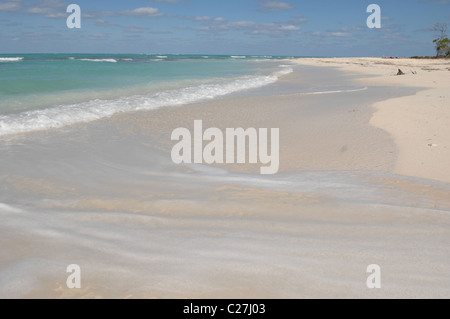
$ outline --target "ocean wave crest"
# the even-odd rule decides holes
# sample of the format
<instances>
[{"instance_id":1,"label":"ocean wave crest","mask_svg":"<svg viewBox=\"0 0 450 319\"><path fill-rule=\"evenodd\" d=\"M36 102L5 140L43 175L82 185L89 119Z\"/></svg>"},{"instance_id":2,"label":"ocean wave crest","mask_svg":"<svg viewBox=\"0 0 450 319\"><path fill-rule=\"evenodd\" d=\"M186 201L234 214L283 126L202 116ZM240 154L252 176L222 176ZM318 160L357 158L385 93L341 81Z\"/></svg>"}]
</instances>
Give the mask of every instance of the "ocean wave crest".
<instances>
[{"instance_id":1,"label":"ocean wave crest","mask_svg":"<svg viewBox=\"0 0 450 319\"><path fill-rule=\"evenodd\" d=\"M98 99L75 104L57 106L45 109L28 111L17 114L13 114L0 116L0 136L59 128L78 123L89 122L109 117L115 114L126 112L155 109L163 107L184 105L218 97L240 91L261 87L276 82L280 76L293 72L293 69L289 67L283 67L278 71L266 76L246 76L222 83L205 84L177 89L164 91L148 96L141 95L125 97L112 100L102 100Z\"/></svg>"},{"instance_id":2,"label":"ocean wave crest","mask_svg":"<svg viewBox=\"0 0 450 319\"><path fill-rule=\"evenodd\" d=\"M25 58L23 57L0 57L0 62L16 62L21 61Z\"/></svg>"},{"instance_id":3,"label":"ocean wave crest","mask_svg":"<svg viewBox=\"0 0 450 319\"><path fill-rule=\"evenodd\" d=\"M98 62L104 62L115 63L119 62L115 59L93 59L86 58L82 59L75 59L81 61Z\"/></svg>"}]
</instances>

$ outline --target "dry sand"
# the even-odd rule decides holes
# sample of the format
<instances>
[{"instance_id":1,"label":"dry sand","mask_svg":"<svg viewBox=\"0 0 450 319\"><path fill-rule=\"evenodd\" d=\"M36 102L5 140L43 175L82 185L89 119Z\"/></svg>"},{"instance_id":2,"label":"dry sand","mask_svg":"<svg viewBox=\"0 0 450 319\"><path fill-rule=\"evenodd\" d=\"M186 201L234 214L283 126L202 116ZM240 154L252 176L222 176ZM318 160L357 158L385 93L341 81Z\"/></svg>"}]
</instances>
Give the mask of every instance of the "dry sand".
<instances>
[{"instance_id":1,"label":"dry sand","mask_svg":"<svg viewBox=\"0 0 450 319\"><path fill-rule=\"evenodd\" d=\"M298 63L305 65L338 67L343 71L354 74L365 75L374 77L364 77L358 81L367 85L416 87L422 89L415 95L385 100L374 104L376 111L370 122L374 126L381 128L392 135L399 150L394 172L401 174L450 182L450 60L418 59L357 58L312 58L310 59L299 59ZM398 69L402 70L406 75L397 76Z\"/></svg>"}]
</instances>

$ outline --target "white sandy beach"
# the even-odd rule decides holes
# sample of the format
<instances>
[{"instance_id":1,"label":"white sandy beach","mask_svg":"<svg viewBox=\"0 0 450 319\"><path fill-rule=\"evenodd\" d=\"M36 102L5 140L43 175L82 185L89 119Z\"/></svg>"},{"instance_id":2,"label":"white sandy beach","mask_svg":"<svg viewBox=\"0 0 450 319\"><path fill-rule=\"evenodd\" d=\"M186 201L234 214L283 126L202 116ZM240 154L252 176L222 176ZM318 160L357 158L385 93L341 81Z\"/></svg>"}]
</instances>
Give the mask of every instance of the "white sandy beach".
<instances>
[{"instance_id":1,"label":"white sandy beach","mask_svg":"<svg viewBox=\"0 0 450 319\"><path fill-rule=\"evenodd\" d=\"M349 58L345 59L301 59L294 73L252 95L235 95L185 106L163 108L151 111L119 114L108 119L29 135L25 134L1 139L0 180L2 189L0 211L4 220L0 226L0 296L4 298L422 298L449 298L450 232L449 138L448 117L449 80L446 62ZM273 176L259 176L259 165L175 165L170 158L172 130L179 127L191 128L197 119L202 119L205 127L275 127L280 128L280 173ZM68 290L65 285L67 264L81 265L83 273L82 290ZM371 290L366 287L366 267L376 263L382 268L382 289ZM326 94L297 94L296 89L307 85L341 92ZM393 76L400 67L407 75ZM339 70L316 66L339 66Z\"/></svg>"},{"instance_id":2,"label":"white sandy beach","mask_svg":"<svg viewBox=\"0 0 450 319\"><path fill-rule=\"evenodd\" d=\"M415 87L422 89L415 95L382 101L373 105L376 111L370 122L374 126L384 129L393 137L399 150L399 154L394 171L400 174L434 179L450 183L450 60L367 58L335 58L329 59L319 58L317 59L301 59L297 61L302 64L318 66L333 66L350 73L376 77L362 78L359 82L369 85ZM397 76L398 69L402 70L406 75Z\"/></svg>"}]
</instances>

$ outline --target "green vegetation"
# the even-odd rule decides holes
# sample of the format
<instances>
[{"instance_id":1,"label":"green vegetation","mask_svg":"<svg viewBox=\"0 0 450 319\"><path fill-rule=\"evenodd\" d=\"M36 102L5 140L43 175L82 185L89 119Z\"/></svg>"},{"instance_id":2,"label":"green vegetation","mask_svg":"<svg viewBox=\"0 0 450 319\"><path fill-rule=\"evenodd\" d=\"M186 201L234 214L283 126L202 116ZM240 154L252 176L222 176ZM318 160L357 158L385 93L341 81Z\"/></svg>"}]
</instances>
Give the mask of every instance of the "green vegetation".
<instances>
[{"instance_id":1,"label":"green vegetation","mask_svg":"<svg viewBox=\"0 0 450 319\"><path fill-rule=\"evenodd\" d=\"M450 56L411 56L413 57L409 57L412 59L450 59Z\"/></svg>"},{"instance_id":2,"label":"green vegetation","mask_svg":"<svg viewBox=\"0 0 450 319\"><path fill-rule=\"evenodd\" d=\"M446 23L440 24L442 23L437 23L433 28L433 30L438 32L439 33L439 37L432 41L435 45L436 53L436 57L450 57L450 41L448 38L446 33L447 29L447 25Z\"/></svg>"}]
</instances>

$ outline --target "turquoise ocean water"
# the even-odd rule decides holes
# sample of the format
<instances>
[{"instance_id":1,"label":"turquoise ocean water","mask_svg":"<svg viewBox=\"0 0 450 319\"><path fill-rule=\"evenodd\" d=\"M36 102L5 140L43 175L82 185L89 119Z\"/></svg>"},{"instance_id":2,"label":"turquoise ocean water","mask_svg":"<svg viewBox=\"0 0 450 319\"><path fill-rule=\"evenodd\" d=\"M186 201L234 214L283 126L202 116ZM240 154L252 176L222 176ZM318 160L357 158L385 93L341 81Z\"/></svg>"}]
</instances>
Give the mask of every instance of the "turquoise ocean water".
<instances>
[{"instance_id":1,"label":"turquoise ocean water","mask_svg":"<svg viewBox=\"0 0 450 319\"><path fill-rule=\"evenodd\" d=\"M87 122L111 116L117 113L158 108L168 106L181 105L221 96L231 93L260 87L276 82L278 76L293 72L285 57L263 56L218 56L196 55L150 55L88 54L15 54L11 55L0 55L0 136L5 135L57 128L76 123Z\"/></svg>"}]
</instances>

